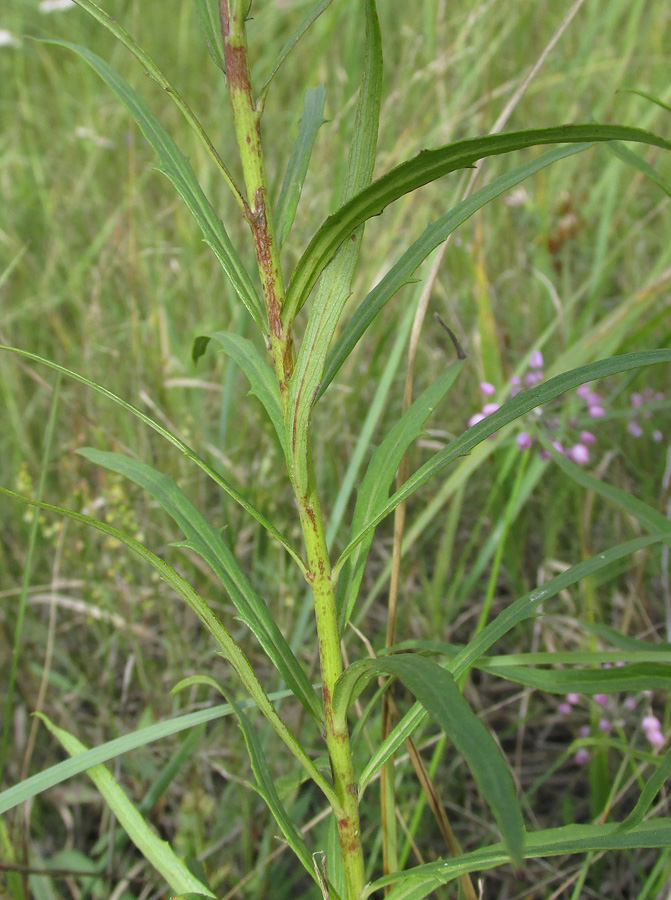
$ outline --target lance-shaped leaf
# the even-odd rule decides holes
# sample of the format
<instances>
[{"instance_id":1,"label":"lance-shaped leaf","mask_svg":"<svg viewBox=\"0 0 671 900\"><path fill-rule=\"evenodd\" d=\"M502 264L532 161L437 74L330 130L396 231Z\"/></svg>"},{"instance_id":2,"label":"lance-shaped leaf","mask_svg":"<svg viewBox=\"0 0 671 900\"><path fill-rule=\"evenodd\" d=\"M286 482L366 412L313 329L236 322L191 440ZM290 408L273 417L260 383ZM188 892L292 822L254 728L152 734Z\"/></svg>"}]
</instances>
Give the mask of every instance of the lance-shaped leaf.
<instances>
[{"instance_id":1,"label":"lance-shaped leaf","mask_svg":"<svg viewBox=\"0 0 671 900\"><path fill-rule=\"evenodd\" d=\"M129 751L188 729L193 729L219 718L233 714L233 707L228 704L221 704L214 707L175 717L133 731L100 745L74 757L58 763L24 780L0 793L0 815L42 792L61 783L95 765L106 762ZM286 689L268 695L270 700L277 701L292 696L292 692ZM252 699L237 702L240 707L257 706Z\"/></svg>"},{"instance_id":2,"label":"lance-shaped leaf","mask_svg":"<svg viewBox=\"0 0 671 900\"><path fill-rule=\"evenodd\" d=\"M472 449L492 434L537 407L586 382L649 365L671 362L671 349L660 349L626 354L588 364L557 376L508 400L496 411L469 429L420 467L390 499L380 511L361 528L344 549L334 569L334 577L339 572L344 562L366 535L372 529L418 488L456 459L467 454Z\"/></svg>"},{"instance_id":3,"label":"lance-shaped leaf","mask_svg":"<svg viewBox=\"0 0 671 900\"><path fill-rule=\"evenodd\" d=\"M639 693L646 690L662 690L668 692L671 688L671 665L662 663L644 662L603 669L598 668L592 669L543 669L519 665L511 666L492 663L480 658L473 666L510 681L542 690L546 692L563 695L573 692L592 696L602 693L606 694L622 692Z\"/></svg>"},{"instance_id":4,"label":"lance-shaped leaf","mask_svg":"<svg viewBox=\"0 0 671 900\"><path fill-rule=\"evenodd\" d=\"M256 785L251 785L264 800L294 853L311 877L318 882L311 855L303 839L288 814L278 794L259 739L242 708L230 698L225 690L214 678L204 675L194 675L181 680L170 692L174 695L181 690L194 684L200 684L212 687L219 691L227 702L232 706L246 745L250 762L256 781Z\"/></svg>"},{"instance_id":5,"label":"lance-shaped leaf","mask_svg":"<svg viewBox=\"0 0 671 900\"><path fill-rule=\"evenodd\" d=\"M223 224L205 195L187 159L139 95L101 58L83 46L61 41L48 42L69 48L82 57L112 89L129 111L146 139L158 157L160 170L169 178L201 229L205 241L212 249L240 298L265 335L268 331L266 313L252 282L228 236Z\"/></svg>"},{"instance_id":6,"label":"lance-shaped leaf","mask_svg":"<svg viewBox=\"0 0 671 900\"><path fill-rule=\"evenodd\" d=\"M338 804L334 791L290 731L271 703L253 668L243 651L203 598L191 586L188 582L163 560L134 538L108 524L81 513L26 497L0 486L0 493L31 506L50 511L87 525L119 541L141 557L158 572L162 579L166 581L195 613L218 644L223 655L230 663L257 706L266 717L278 735L332 804Z\"/></svg>"},{"instance_id":7,"label":"lance-shaped leaf","mask_svg":"<svg viewBox=\"0 0 671 900\"><path fill-rule=\"evenodd\" d=\"M516 625L535 614L539 605L583 578L598 572L636 552L663 540L669 532L639 538L620 544L579 563L530 592L519 598L493 620L449 662L448 667L457 681L462 676L484 656L492 645ZM362 789L368 784L373 775L386 760L421 723L427 714L417 702L403 717L385 740L375 751L360 776L360 784Z\"/></svg>"},{"instance_id":8,"label":"lance-shaped leaf","mask_svg":"<svg viewBox=\"0 0 671 900\"><path fill-rule=\"evenodd\" d=\"M431 385L416 399L392 428L373 454L357 494L357 501L352 520L351 534L356 535L387 501L390 486L404 454L413 441L421 435L425 422L450 389L464 364L460 361L448 365ZM338 582L337 594L341 631L350 619L363 575L365 565L373 538L373 533L369 532L365 539L357 546Z\"/></svg>"},{"instance_id":9,"label":"lance-shaped leaf","mask_svg":"<svg viewBox=\"0 0 671 900\"><path fill-rule=\"evenodd\" d=\"M194 342L192 356L194 363L203 355L210 340L217 341L223 352L232 358L242 370L248 379L251 389L250 393L258 397L262 403L276 431L281 447L285 452L285 431L279 391L276 379L272 370L253 342L233 332L219 332L197 337Z\"/></svg>"},{"instance_id":10,"label":"lance-shaped leaf","mask_svg":"<svg viewBox=\"0 0 671 900\"><path fill-rule=\"evenodd\" d=\"M223 54L221 29L218 4L217 0L195 0L196 10L201 27L203 32L210 56L219 69L223 72L225 67Z\"/></svg>"},{"instance_id":11,"label":"lance-shaped leaf","mask_svg":"<svg viewBox=\"0 0 671 900\"><path fill-rule=\"evenodd\" d=\"M555 148L499 177L458 204L446 214L428 226L421 235L408 249L369 293L347 322L328 355L324 372L317 395L317 400L323 394L358 341L386 304L405 284L411 282L417 269L433 250L446 240L451 233L476 212L492 200L510 190L530 176L556 161L583 151L594 144L579 144Z\"/></svg>"},{"instance_id":12,"label":"lance-shaped leaf","mask_svg":"<svg viewBox=\"0 0 671 900\"><path fill-rule=\"evenodd\" d=\"M625 820L620 823L618 831L629 831L639 825L657 795L671 775L671 749L668 749L659 763L655 771L646 784L636 804Z\"/></svg>"},{"instance_id":13,"label":"lance-shaped leaf","mask_svg":"<svg viewBox=\"0 0 671 900\"><path fill-rule=\"evenodd\" d=\"M360 228L341 250L321 281L306 328L291 381L286 425L287 431L287 447L292 457L292 475L296 489L300 494L308 489L308 438L309 420L330 344L344 305L351 291L351 282L358 258L362 233ZM382 49L379 23L374 0L365 0L366 44L362 81L356 112L354 129L348 159L342 198L344 202L370 183L375 161L382 83Z\"/></svg>"},{"instance_id":14,"label":"lance-shaped leaf","mask_svg":"<svg viewBox=\"0 0 671 900\"><path fill-rule=\"evenodd\" d=\"M254 590L218 530L213 527L183 493L171 478L148 465L119 453L113 453L85 447L77 452L94 463L123 475L142 487L154 498L180 528L186 539L179 544L192 550L205 560L221 582L243 620L250 628L282 677L306 709L318 722L321 717L320 703L304 670L291 650L263 600Z\"/></svg>"},{"instance_id":15,"label":"lance-shaped leaf","mask_svg":"<svg viewBox=\"0 0 671 900\"><path fill-rule=\"evenodd\" d=\"M524 825L512 775L495 741L462 695L452 675L436 663L415 654L400 654L373 660L363 660L350 666L341 676L336 684L333 699L334 716L344 723L346 711L373 676L383 673L398 677L427 712L444 730L466 762L474 777L481 795L494 814L508 852L517 865L521 863L524 840Z\"/></svg>"},{"instance_id":16,"label":"lance-shaped leaf","mask_svg":"<svg viewBox=\"0 0 671 900\"><path fill-rule=\"evenodd\" d=\"M637 498L630 493L607 483L595 477L557 451L544 434L540 438L544 448L550 453L557 465L577 483L586 489L593 491L624 510L635 519L649 532L661 532L667 529L671 534L671 522L661 513L643 501Z\"/></svg>"},{"instance_id":17,"label":"lance-shaped leaf","mask_svg":"<svg viewBox=\"0 0 671 900\"><path fill-rule=\"evenodd\" d=\"M671 842L671 818L660 817L650 821L643 822L626 832L620 832L618 823L598 824L576 824L534 832L527 832L523 855L525 859L542 858L577 853L648 848L667 848ZM366 887L363 897L367 898L389 885L395 885L387 895L387 900L422 900L442 885L449 883L463 873L483 871L511 862L509 855L500 842L487 848L464 854L455 859L434 862L381 878Z\"/></svg>"},{"instance_id":18,"label":"lance-shaped leaf","mask_svg":"<svg viewBox=\"0 0 671 900\"><path fill-rule=\"evenodd\" d=\"M275 212L274 220L278 243L280 248L284 243L293 223L307 172L312 151L318 130L326 121L323 115L325 95L325 88L323 84L310 88L305 92L303 114L301 118L298 137L292 150Z\"/></svg>"},{"instance_id":19,"label":"lance-shaped leaf","mask_svg":"<svg viewBox=\"0 0 671 900\"><path fill-rule=\"evenodd\" d=\"M98 764L86 770L112 812L140 852L169 884L172 890L183 892L196 892L211 898L215 897L208 887L196 878L176 855L169 844L158 837L104 765ZM43 714L37 713L39 717L71 756L86 752L87 748L75 737L68 732L57 727Z\"/></svg>"},{"instance_id":20,"label":"lance-shaped leaf","mask_svg":"<svg viewBox=\"0 0 671 900\"><path fill-rule=\"evenodd\" d=\"M284 321L291 322L306 300L317 279L341 245L356 228L372 216L379 215L387 205L404 195L450 172L471 166L480 159L543 144L557 143L598 142L618 140L640 142L671 149L671 143L656 135L642 129L607 125L578 124L489 135L453 143L434 150L426 150L378 179L329 217L315 234L298 263L294 272L282 315Z\"/></svg>"},{"instance_id":21,"label":"lance-shaped leaf","mask_svg":"<svg viewBox=\"0 0 671 900\"><path fill-rule=\"evenodd\" d=\"M111 400L146 424L174 446L204 472L229 496L260 524L283 546L298 565L302 573L306 574L306 568L299 554L286 537L282 535L274 525L225 479L181 439L139 409L101 385L75 372L41 356L19 348L0 345L0 350L8 351L40 363L85 385Z\"/></svg>"}]
</instances>

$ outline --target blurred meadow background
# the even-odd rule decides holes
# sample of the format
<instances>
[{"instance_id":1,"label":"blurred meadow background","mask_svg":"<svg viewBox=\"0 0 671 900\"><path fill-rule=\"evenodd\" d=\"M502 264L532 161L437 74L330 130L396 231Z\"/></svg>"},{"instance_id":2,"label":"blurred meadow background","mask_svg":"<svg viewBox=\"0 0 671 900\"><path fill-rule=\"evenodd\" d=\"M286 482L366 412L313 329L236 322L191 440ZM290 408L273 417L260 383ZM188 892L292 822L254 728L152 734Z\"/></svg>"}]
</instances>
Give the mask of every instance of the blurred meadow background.
<instances>
[{"instance_id":1,"label":"blurred meadow background","mask_svg":"<svg viewBox=\"0 0 671 900\"><path fill-rule=\"evenodd\" d=\"M153 153L105 84L68 50L31 39L54 38L84 44L106 59L145 97L186 155L251 271L252 247L233 201L174 108L125 49L79 8L34 0L3 0L0 14L0 343L26 349L96 381L174 430L300 543L299 526L276 439L241 373L222 355L210 352L194 367L190 351L195 336L223 328L251 337L252 324L185 208L156 167ZM415 393L427 386L455 352L432 312L446 320L468 353L467 367L411 455L413 469L462 430L484 404L503 396L512 377L550 375L609 355L671 345L671 213L669 195L603 145L558 162L484 208L454 234L433 287L416 363ZM41 512L36 531L27 508L0 497L0 657L3 673L17 665L12 697L1 679L3 788L60 760L63 752L30 714L38 707L90 746L216 701L200 686L171 698L170 688L196 670L230 682L230 671L195 618L148 569L103 535ZM82 446L123 450L171 475L225 536L315 681L318 666L309 594L284 551L169 444L106 398L32 360L3 351L0 355L0 484L50 502L96 515L136 536L192 580L244 646L270 691L281 686L204 563L170 543L180 539L172 522L138 487L74 454ZM479 620L578 560L637 533L635 522L577 484L538 451L533 414L525 426L533 446L507 428L409 501L400 586L398 639L464 640ZM571 5L537 0L423 0L419 5L379 2L386 70L376 175L424 149L488 132L557 30ZM289 899L307 889L261 799L247 787L248 764L239 729L228 718L126 754L110 764L123 786L180 854L203 865L218 897ZM644 719L655 716L663 739L671 727L671 709L663 693L599 702L510 687L480 672L465 689L511 760L530 820L543 827L590 819L617 804L625 813L637 766L622 748L658 752ZM665 0L586 0L518 101L506 129L592 121L633 125L671 136L671 113L625 89L638 89L671 104L671 12ZM361 67L362 21L356 0L335 0L299 43L270 89L262 126L275 200L298 129L305 89L324 83L327 121L318 134L298 213L283 259L289 271L333 205L344 171ZM167 897L83 775L54 788L3 819L0 860L62 873L29 878L35 899ZM344 547L360 469L401 409L410 324L422 281L399 290L340 372L315 417L317 471L336 549ZM571 394L542 416L564 447L587 446L584 468L666 512L669 495L669 367L655 366L592 386L593 397ZM580 651L636 640L671 641L668 565L661 551L652 549L605 580L582 581L507 639L498 653ZM191 0L102 0L102 5L146 48L193 107L233 174L240 172L224 84L210 57ZM648 851L527 863L524 897L667 897L671 852ZM464 194L470 171L446 177L393 204L366 228L351 310L410 243ZM423 754L464 849L483 844L489 827L461 763L434 727L424 725ZM446 852L407 760L397 764L402 864L430 860ZM248 33L257 84L266 79L278 50L312 5L300 0L255 1ZM378 530L353 622L376 648L383 646L392 531L389 519ZM317 836L324 827L319 797L291 782L292 764L259 718L260 733L296 820ZM379 814L374 784L363 801L363 824L369 831L371 876L380 873L374 838ZM487 876L487 897L522 897L510 870ZM671 161L661 150L630 145L669 184ZM506 157L482 163L478 186L512 166ZM344 639L350 660L369 652L353 628ZM287 702L282 712L300 733L302 712Z\"/></svg>"}]
</instances>

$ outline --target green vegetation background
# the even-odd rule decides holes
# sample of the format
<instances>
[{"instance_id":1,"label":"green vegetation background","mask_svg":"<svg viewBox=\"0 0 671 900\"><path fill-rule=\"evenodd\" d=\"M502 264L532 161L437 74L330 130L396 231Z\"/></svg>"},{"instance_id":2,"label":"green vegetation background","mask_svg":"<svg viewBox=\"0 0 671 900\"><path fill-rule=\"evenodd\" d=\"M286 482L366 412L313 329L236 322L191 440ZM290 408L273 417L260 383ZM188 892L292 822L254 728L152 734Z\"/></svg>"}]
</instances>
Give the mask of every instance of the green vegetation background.
<instances>
[{"instance_id":1,"label":"green vegetation background","mask_svg":"<svg viewBox=\"0 0 671 900\"><path fill-rule=\"evenodd\" d=\"M19 46L0 48L0 342L28 349L85 375L169 424L299 540L298 526L275 439L233 365L210 351L195 370L189 357L194 336L221 328L252 336L251 325L187 212L155 167L151 151L106 86L71 53L21 36L61 38L87 45L113 64L150 103L186 154L244 258L251 264L250 243L233 202L173 108L122 47L78 9L46 15L33 2L12 0L0 10L0 26L18 37ZM671 344L671 255L669 198L644 176L599 147L557 164L464 224L448 249L431 303L465 344L470 364L413 456L415 466L438 444L461 431L482 400L477 383L485 377L501 385L548 328L543 354L549 367L589 348L590 358ZM206 701L202 690L170 698L169 690L182 675L206 671L223 680L229 672L192 616L151 574L100 535L44 516L32 565L6 784L19 778L51 632L53 641L44 710L90 746ZM566 3L423 0L421 6L380 2L386 79L377 175L426 147L487 132L569 10ZM316 650L304 585L282 551L169 446L115 406L75 382L62 382L44 499L96 514L136 535L183 570L235 628L229 605L209 573L169 543L179 537L166 517L135 487L72 453L84 444L129 452L172 475L225 535L313 674ZM512 129L591 120L639 125L669 136L670 115L623 88L638 88L670 102L671 13L664 0L586 2L525 93L507 126ZM412 498L402 580L399 638L459 639L473 630L490 567L469 579L487 538L504 519L518 459L503 445L452 495L434 483ZM260 800L239 781L249 776L240 734L229 722L211 727L194 746L151 818L184 855L205 854L222 893L253 871L240 896L292 897L293 866L277 850L273 827ZM327 124L319 132L299 211L284 257L289 270L333 203L343 172L359 75L362 21L354 0L336 0L302 40L271 88L262 126L270 177L277 198L308 86L325 83ZM630 524L550 469L517 515L502 553L494 597L494 609L556 568L632 532ZM237 173L236 151L223 81L208 55L190 0L108 0L104 4L153 56L196 111L227 164ZM322 494L331 505L414 288L409 285L390 303L329 391L316 419ZM533 636L539 648L588 646L574 619L592 619L636 636L663 636L664 606L659 570L643 558L626 577L568 596ZM668 369L657 366L647 374L602 385L609 413L599 425L596 462L603 477L663 509L669 406L654 411L666 443L626 433L629 394L647 387L668 392ZM46 368L3 353L0 357L0 483L30 493L38 480L54 377ZM30 829L33 860L74 866L105 851L113 826L83 779L35 801ZM461 195L467 175L454 174L397 203L367 226L353 304L371 287L407 244ZM0 499L0 659L9 661L31 517ZM249 29L255 72L262 78L309 3L256 1ZM517 759L523 787L548 770L572 735L553 732L554 701L535 696L527 713L531 736ZM379 530L356 620L377 647L381 641L392 531L388 523ZM585 771L545 784L543 818L546 826L586 814L590 795ZM125 756L116 766L125 788L139 801L180 743L177 738ZM429 383L451 353L441 329L428 318L420 345L415 390ZM436 758L437 780L452 805L469 804L450 756ZM376 439L399 414L405 372L400 361ZM60 758L52 739L40 729L29 769L35 772ZM504 705L487 720L514 743L520 708ZM443 851L427 814L416 839L427 860ZM319 814L314 797L296 792L292 808L298 822ZM418 792L409 774L399 797L402 813L411 819ZM487 834L477 821L459 828L465 847ZM483 167L482 184L504 170L511 161L493 158ZM648 149L639 151L669 179L669 158ZM485 710L502 700L484 683L480 702ZM238 627L238 638L264 669L254 642ZM346 640L352 658L367 652L352 632ZM279 775L289 771L288 761L271 746ZM116 858L129 868L134 855L121 847ZM346 538L347 514L334 541ZM366 821L375 828L372 794ZM637 876L631 865L613 879ZM285 712L299 730L298 709ZM530 631L517 637L529 649Z\"/></svg>"}]
</instances>

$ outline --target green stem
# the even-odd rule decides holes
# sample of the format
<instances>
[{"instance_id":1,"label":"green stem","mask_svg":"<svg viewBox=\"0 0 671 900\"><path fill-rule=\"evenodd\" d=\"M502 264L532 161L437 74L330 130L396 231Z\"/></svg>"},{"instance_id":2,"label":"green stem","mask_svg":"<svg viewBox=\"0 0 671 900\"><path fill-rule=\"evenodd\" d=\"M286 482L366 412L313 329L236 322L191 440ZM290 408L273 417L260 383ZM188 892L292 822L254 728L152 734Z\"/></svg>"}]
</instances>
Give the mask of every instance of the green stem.
<instances>
[{"instance_id":1,"label":"green stem","mask_svg":"<svg viewBox=\"0 0 671 900\"><path fill-rule=\"evenodd\" d=\"M291 333L291 322L281 323L281 313L285 298L285 289L269 203L266 173L260 133L260 111L254 99L249 70L245 20L249 4L243 0L219 0L219 8L228 91L233 114L235 132L240 154L247 197L245 215L252 232L269 324L269 349L272 355L283 405L286 409L288 386L293 369L293 347Z\"/></svg>"},{"instance_id":2,"label":"green stem","mask_svg":"<svg viewBox=\"0 0 671 900\"><path fill-rule=\"evenodd\" d=\"M315 491L313 473L310 468L310 487L304 496L298 496L300 515L308 562L308 580L311 584L314 601L322 679L326 738L338 807L334 808L341 852L345 887L345 900L359 900L365 886L365 872L360 830L358 787L355 779L349 734L346 721L336 720L333 714L332 698L336 682L343 671L335 597L335 584L331 577L331 569L321 508Z\"/></svg>"},{"instance_id":3,"label":"green stem","mask_svg":"<svg viewBox=\"0 0 671 900\"><path fill-rule=\"evenodd\" d=\"M358 788L355 780L349 733L346 720L336 720L333 714L332 698L335 685L343 670L335 596L335 582L332 576L321 507L316 491L308 438L306 433L301 440L294 443L290 467L307 554L307 577L313 593L323 688L325 736L331 764L335 797L331 804L336 817L346 891L343 900L359 900L365 887L365 873L360 831ZM292 317L281 318L285 292L276 239L269 209L267 183L260 131L261 108L255 104L250 80L245 23L250 0L219 0L219 8L227 82L247 196L245 215L252 231L270 329L269 346L273 359L286 422L289 416L288 403L289 386L293 371ZM293 474L300 470L307 476L298 483Z\"/></svg>"}]
</instances>

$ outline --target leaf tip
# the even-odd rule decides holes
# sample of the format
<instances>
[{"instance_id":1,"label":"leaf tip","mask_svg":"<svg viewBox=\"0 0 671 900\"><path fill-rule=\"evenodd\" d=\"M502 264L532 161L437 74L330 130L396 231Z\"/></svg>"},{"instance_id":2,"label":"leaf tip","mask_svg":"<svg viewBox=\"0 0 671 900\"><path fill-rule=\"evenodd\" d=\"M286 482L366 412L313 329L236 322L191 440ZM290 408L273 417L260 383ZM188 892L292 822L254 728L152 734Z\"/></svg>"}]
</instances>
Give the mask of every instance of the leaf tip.
<instances>
[{"instance_id":1,"label":"leaf tip","mask_svg":"<svg viewBox=\"0 0 671 900\"><path fill-rule=\"evenodd\" d=\"M205 334L200 336L196 337L193 343L191 356L194 365L197 365L198 361L205 353L211 338Z\"/></svg>"}]
</instances>

